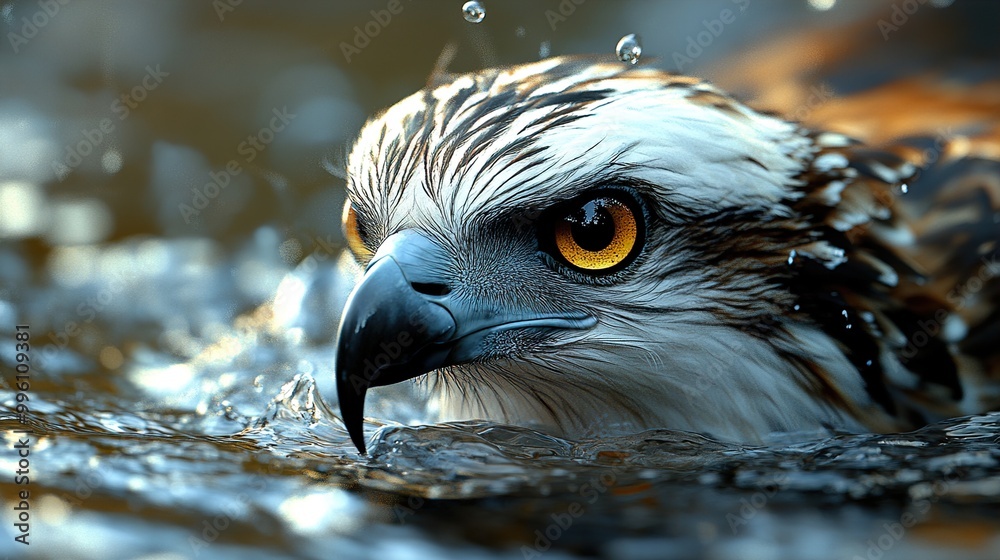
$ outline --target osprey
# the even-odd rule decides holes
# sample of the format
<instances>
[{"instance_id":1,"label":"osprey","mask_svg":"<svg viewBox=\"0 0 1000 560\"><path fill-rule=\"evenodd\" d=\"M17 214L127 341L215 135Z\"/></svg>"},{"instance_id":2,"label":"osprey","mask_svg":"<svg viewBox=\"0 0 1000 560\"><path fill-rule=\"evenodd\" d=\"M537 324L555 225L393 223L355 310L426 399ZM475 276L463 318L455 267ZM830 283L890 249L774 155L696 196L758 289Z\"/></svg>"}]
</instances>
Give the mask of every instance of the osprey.
<instances>
[{"instance_id":1,"label":"osprey","mask_svg":"<svg viewBox=\"0 0 1000 560\"><path fill-rule=\"evenodd\" d=\"M871 147L837 131L814 128L752 109L711 84L699 79L583 58L563 58L463 75L445 75L365 124L349 157L344 229L351 250L365 271L342 313L335 368L340 410L354 442L363 453L362 414L368 389L425 375L444 419L482 419L535 427L566 436L666 428L698 432L726 441L759 442L772 433L800 431L900 431L943 417L984 411L1000 401L995 381L1000 367L996 244L1000 189L998 167L970 137L948 137L933 151L923 136ZM900 202L906 190L935 190L946 182L953 186L922 208ZM1000 115L996 101L965 116ZM962 139L964 152L948 151Z\"/></svg>"}]
</instances>

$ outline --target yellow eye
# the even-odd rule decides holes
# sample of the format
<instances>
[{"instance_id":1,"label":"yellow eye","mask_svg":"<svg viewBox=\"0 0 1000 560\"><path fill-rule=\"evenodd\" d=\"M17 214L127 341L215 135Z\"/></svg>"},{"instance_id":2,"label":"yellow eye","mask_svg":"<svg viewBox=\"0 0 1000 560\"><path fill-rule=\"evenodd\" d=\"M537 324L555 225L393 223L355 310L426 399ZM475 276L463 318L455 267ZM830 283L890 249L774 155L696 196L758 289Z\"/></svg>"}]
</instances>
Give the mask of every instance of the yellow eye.
<instances>
[{"instance_id":1,"label":"yellow eye","mask_svg":"<svg viewBox=\"0 0 1000 560\"><path fill-rule=\"evenodd\" d=\"M644 232L644 223L642 213L636 202L623 196L602 194L571 204L569 211L556 216L551 233L553 245L558 256L568 264L583 271L600 273L611 272L629 264L642 248Z\"/></svg>"},{"instance_id":2,"label":"yellow eye","mask_svg":"<svg viewBox=\"0 0 1000 560\"><path fill-rule=\"evenodd\" d=\"M357 214L350 200L346 200L342 218L343 231L349 248L356 259L360 262L366 262L372 257L372 253L364 243L361 236L357 219Z\"/></svg>"}]
</instances>

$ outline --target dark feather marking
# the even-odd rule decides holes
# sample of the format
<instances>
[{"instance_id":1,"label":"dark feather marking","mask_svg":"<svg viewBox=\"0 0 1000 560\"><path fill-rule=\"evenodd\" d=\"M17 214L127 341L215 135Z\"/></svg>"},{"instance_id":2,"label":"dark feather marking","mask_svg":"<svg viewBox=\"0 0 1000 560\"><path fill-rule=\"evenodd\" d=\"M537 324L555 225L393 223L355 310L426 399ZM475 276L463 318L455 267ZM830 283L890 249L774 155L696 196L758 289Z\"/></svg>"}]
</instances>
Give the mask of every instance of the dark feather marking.
<instances>
[{"instance_id":1,"label":"dark feather marking","mask_svg":"<svg viewBox=\"0 0 1000 560\"><path fill-rule=\"evenodd\" d=\"M766 171L770 170L762 163L756 159L748 156L748 157L743 158L747 161L758 166Z\"/></svg>"},{"instance_id":2,"label":"dark feather marking","mask_svg":"<svg viewBox=\"0 0 1000 560\"><path fill-rule=\"evenodd\" d=\"M883 376L880 357L881 353L877 337L870 329L867 323L860 317L855 309L839 292L799 293L799 304L804 312L829 335L840 343L843 352L855 367L864 381L866 390L874 402L890 414L896 414L896 406ZM811 284L807 278L801 278L795 284Z\"/></svg>"},{"instance_id":3,"label":"dark feather marking","mask_svg":"<svg viewBox=\"0 0 1000 560\"><path fill-rule=\"evenodd\" d=\"M601 89L599 90L582 90L548 94L540 97L538 101L534 103L534 107L539 108L555 105L566 105L579 106L596 101L604 100L615 91L611 89Z\"/></svg>"},{"instance_id":4,"label":"dark feather marking","mask_svg":"<svg viewBox=\"0 0 1000 560\"><path fill-rule=\"evenodd\" d=\"M546 121L540 131L547 131L570 124L587 117L587 114L570 114L561 116L558 118Z\"/></svg>"},{"instance_id":5,"label":"dark feather marking","mask_svg":"<svg viewBox=\"0 0 1000 560\"><path fill-rule=\"evenodd\" d=\"M524 150L519 153L511 160L510 164L517 164L530 159L532 160L526 164L529 168L538 165L544 164L546 160L539 158L534 158L547 150L547 148L543 147L535 147L530 149Z\"/></svg>"},{"instance_id":6,"label":"dark feather marking","mask_svg":"<svg viewBox=\"0 0 1000 560\"><path fill-rule=\"evenodd\" d=\"M904 259L899 253L870 237L863 237L853 242L853 244L856 249L864 250L896 271L902 277L908 278L913 282L922 282L926 280L925 273L915 268L914 264L908 260Z\"/></svg>"},{"instance_id":7,"label":"dark feather marking","mask_svg":"<svg viewBox=\"0 0 1000 560\"><path fill-rule=\"evenodd\" d=\"M925 382L941 385L949 389L952 400L961 400L964 394L955 362L947 345L924 329L923 325L936 323L932 316L921 316L907 309L892 309L883 311L903 333L909 343L900 353L900 360L907 368L915 373ZM919 347L916 343L924 339L928 341ZM922 333L923 337L917 337L917 333Z\"/></svg>"},{"instance_id":8,"label":"dark feather marking","mask_svg":"<svg viewBox=\"0 0 1000 560\"><path fill-rule=\"evenodd\" d=\"M538 167L542 166L546 163L544 159L535 159L517 167L517 172L510 177L505 183L500 185L494 194L495 198L494 203L501 204L509 202L512 196L516 195L518 191L514 188L505 188L508 182L514 185L513 180L518 179L517 185L523 185L528 184L538 178L542 174L536 173L527 178L526 174ZM544 148L535 148L526 151L526 152L538 153L544 151ZM516 161L522 161L526 158L521 158L519 154ZM477 182L479 178L478 173L476 178Z\"/></svg>"},{"instance_id":9,"label":"dark feather marking","mask_svg":"<svg viewBox=\"0 0 1000 560\"><path fill-rule=\"evenodd\" d=\"M959 348L964 352L969 354L983 357L996 356L998 352L997 345L997 341L1000 340L1000 308L994 308L993 312L988 315L984 320L970 330L968 334L959 344Z\"/></svg>"},{"instance_id":10,"label":"dark feather marking","mask_svg":"<svg viewBox=\"0 0 1000 560\"><path fill-rule=\"evenodd\" d=\"M806 379L798 381L806 391L811 393L815 391L817 384L819 389L819 394L825 397L818 402L824 402L832 408L844 410L850 408L848 401L840 391L824 369L814 361L788 352L781 352L782 357L789 362L797 365L802 372L807 374Z\"/></svg>"},{"instance_id":11,"label":"dark feather marking","mask_svg":"<svg viewBox=\"0 0 1000 560\"><path fill-rule=\"evenodd\" d=\"M494 151L484 163L475 178L475 182L478 183L483 173L494 171L494 167L497 163L506 158L512 159L533 148L536 142L536 138L529 136L519 138Z\"/></svg>"},{"instance_id":12,"label":"dark feather marking","mask_svg":"<svg viewBox=\"0 0 1000 560\"><path fill-rule=\"evenodd\" d=\"M928 332L924 325L935 324L942 329L934 315L952 307L940 300L899 299L902 292L931 293L918 289L925 277L900 249L890 246L871 233L868 225L862 224L847 232L840 232L829 227L813 226L819 238L846 250L847 261L831 270L807 258L796 259L794 280L788 286L799 295L799 303L806 316L816 320L827 334L839 341L845 353L859 371L873 400L889 412L904 420L909 420L914 413L910 408L893 404L888 382L880 370L866 366L869 360L876 366L881 355L894 356L924 384L946 386L953 400L960 400L964 393L951 349L938 337L938 332ZM811 224L825 224L845 209L864 212L867 204L891 209L895 203L890 189L901 182L913 182L916 174L905 168L907 161L896 154L857 147L829 151L844 154L859 177L845 189L840 205L825 208L822 200L808 195L826 187L830 181L848 179L846 170L811 171L803 175L807 196L800 201L789 201ZM859 313L868 309L890 322L909 341L906 348L889 348L882 340L879 328L862 320ZM881 284L880 262L895 271L903 288L896 289ZM892 228L898 217L890 216L887 220L871 215L872 222L883 222ZM884 177L876 171L874 162L887 167L892 175ZM845 329L845 311L852 329ZM922 341L921 348L914 348L914 340Z\"/></svg>"},{"instance_id":13,"label":"dark feather marking","mask_svg":"<svg viewBox=\"0 0 1000 560\"><path fill-rule=\"evenodd\" d=\"M893 203L882 192L890 186L875 170L870 162L879 162L904 179L898 170L905 162L896 155L862 148L848 147L820 151L815 157L830 153L841 153L847 158L850 167L819 170L810 166L797 179L804 184L800 188L807 196L785 202L797 211L808 227L797 235L805 243L824 242L844 250L847 261L831 268L802 252L786 267L790 275L779 279L797 299L802 318L814 323L837 342L841 350L857 371L872 401L891 415L896 416L902 412L892 395L882 367L883 348L881 332L862 318L860 313L871 306L884 309L895 307L890 287L881 284L882 271L875 266L880 261L892 268L903 278L916 278L917 274L895 250L884 245L867 233L867 225L857 226L848 232L842 232L826 225L840 213L871 197L875 206ZM831 205L818 194L835 180L848 183L838 204ZM857 170L861 177L853 179L851 169ZM866 207L857 207L857 211L864 212ZM874 260L861 257L868 253Z\"/></svg>"},{"instance_id":14,"label":"dark feather marking","mask_svg":"<svg viewBox=\"0 0 1000 560\"><path fill-rule=\"evenodd\" d=\"M522 180L518 180L520 173L535 166L531 166L520 170L518 174L513 174L495 189L496 196L499 198L505 198L512 193L521 192L526 182ZM603 184L601 172L598 172L593 175L582 179L576 182L590 188ZM572 158L566 163L570 164L575 161L586 158L588 153L599 145L600 141L597 142ZM568 173L564 180L555 179L556 183L562 185L565 190L569 191L574 187L566 182L568 179Z\"/></svg>"},{"instance_id":15,"label":"dark feather marking","mask_svg":"<svg viewBox=\"0 0 1000 560\"><path fill-rule=\"evenodd\" d=\"M585 116L579 112L575 106L566 105L562 107L552 110L542 115L533 121L523 126L518 132L520 134L535 134L536 132L550 129L546 125L563 117L575 116L580 117ZM556 127L561 125L552 125Z\"/></svg>"}]
</instances>

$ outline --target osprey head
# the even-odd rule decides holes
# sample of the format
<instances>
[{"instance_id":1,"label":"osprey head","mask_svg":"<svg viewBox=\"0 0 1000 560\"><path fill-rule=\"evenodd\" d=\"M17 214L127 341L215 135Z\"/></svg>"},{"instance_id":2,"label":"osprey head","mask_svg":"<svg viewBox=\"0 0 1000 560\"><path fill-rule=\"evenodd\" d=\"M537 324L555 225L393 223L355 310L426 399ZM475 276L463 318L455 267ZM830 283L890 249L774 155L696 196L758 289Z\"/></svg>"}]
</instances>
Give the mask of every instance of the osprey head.
<instances>
[{"instance_id":1,"label":"osprey head","mask_svg":"<svg viewBox=\"0 0 1000 560\"><path fill-rule=\"evenodd\" d=\"M540 427L568 435L661 427L705 432L726 439L755 440L767 432L827 425L857 426L851 412L872 405L863 380L831 339L807 322L793 329L785 318L795 313L797 296L789 286L791 251L835 267L844 252L821 239L795 206L807 197L806 178L819 150L817 139L795 124L753 111L707 83L692 78L576 58L556 58L521 66L448 77L394 105L365 126L349 158L345 231L352 250L366 272L347 302L340 327L336 370L341 413L356 445L364 451L361 421L366 390L430 373L430 388L447 418L479 418Z\"/></svg>"}]
</instances>

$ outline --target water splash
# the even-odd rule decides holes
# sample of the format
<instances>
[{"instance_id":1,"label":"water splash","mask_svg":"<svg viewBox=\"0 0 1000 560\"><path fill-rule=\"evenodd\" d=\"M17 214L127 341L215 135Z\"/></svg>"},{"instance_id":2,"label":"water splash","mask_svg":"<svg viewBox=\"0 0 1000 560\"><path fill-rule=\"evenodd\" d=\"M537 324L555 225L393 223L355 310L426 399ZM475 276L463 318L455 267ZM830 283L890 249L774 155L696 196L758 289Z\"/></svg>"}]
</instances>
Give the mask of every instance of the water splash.
<instances>
[{"instance_id":1,"label":"water splash","mask_svg":"<svg viewBox=\"0 0 1000 560\"><path fill-rule=\"evenodd\" d=\"M623 62L633 65L638 63L641 55L642 49L638 36L635 34L628 34L620 39L616 47L616 57Z\"/></svg>"},{"instance_id":2,"label":"water splash","mask_svg":"<svg viewBox=\"0 0 1000 560\"><path fill-rule=\"evenodd\" d=\"M462 10L464 19L469 22L478 24L484 20L486 13L484 6L479 2L475 0L470 0L463 5Z\"/></svg>"},{"instance_id":3,"label":"water splash","mask_svg":"<svg viewBox=\"0 0 1000 560\"><path fill-rule=\"evenodd\" d=\"M728 550L744 542L736 532L754 530L776 539L787 525L809 537L783 546L781 558L803 558L816 540L841 539L849 551L864 550L872 529L913 510L932 512L918 523L935 530L955 530L971 520L990 532L998 527L993 515L1000 500L1000 412L950 420L909 433L868 435L790 434L769 439L765 447L722 443L691 433L658 429L626 436L569 440L526 428L477 421L420 426L376 425L369 457L358 457L338 420L322 400L312 377L302 374L286 382L256 419L248 418L242 431L208 435L191 429L200 415L131 410L96 402L77 405L55 400L39 410L30 427L39 434L40 471L56 493L72 497L87 514L71 516L61 530L79 536L103 526L152 538L173 526L143 513L169 507L183 528L176 546L188 546L189 528L219 518L254 536L253 517L266 519L272 535L318 550L352 543L374 548L401 523L409 525L400 545L433 549L435 558L494 558L488 555L437 554L436 540L472 539L484 531L506 531L516 543L534 543L536 529L544 530L570 503L586 509L562 542L581 547L634 545L641 538L650 558L666 545L688 557L705 557L704 550ZM635 530L664 523L687 534L712 525L716 536L703 543ZM849 527L809 516L820 499L827 508L841 503L858 522ZM145 525L121 527L121 519L100 509L108 502L120 508L139 503ZM213 547L213 558L246 558L249 546L272 553L270 541ZM996 557L1000 544L986 542L977 557ZM144 543L122 539L129 556L138 555ZM900 557L917 557L906 542L899 541ZM11 403L11 392L0 390L0 402ZM14 421L0 413L0 428ZM54 558L59 545L44 544ZM54 532L55 525L42 520L39 525ZM959 511L965 516L958 522L949 521Z\"/></svg>"}]
</instances>

